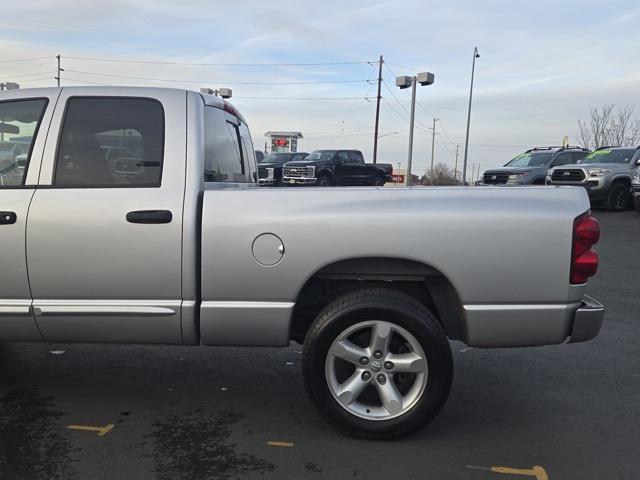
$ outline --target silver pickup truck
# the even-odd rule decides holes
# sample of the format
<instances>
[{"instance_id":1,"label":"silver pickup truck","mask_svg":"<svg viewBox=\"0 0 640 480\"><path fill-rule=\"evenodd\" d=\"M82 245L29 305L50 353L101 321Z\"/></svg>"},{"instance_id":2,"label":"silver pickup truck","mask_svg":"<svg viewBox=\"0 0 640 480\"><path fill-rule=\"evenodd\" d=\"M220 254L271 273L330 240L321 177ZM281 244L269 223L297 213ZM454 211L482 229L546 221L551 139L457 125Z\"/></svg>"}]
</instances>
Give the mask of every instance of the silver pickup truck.
<instances>
[{"instance_id":1,"label":"silver pickup truck","mask_svg":"<svg viewBox=\"0 0 640 480\"><path fill-rule=\"evenodd\" d=\"M565 187L497 188L348 188L258 189L252 137L244 119L232 105L219 98L190 91L152 88L76 87L1 92L0 127L8 140L18 135L29 140L29 156L24 167L4 177L0 187L0 341L101 342L227 346L287 346L292 340L303 343L302 373L305 386L321 414L344 433L364 438L390 438L416 431L433 419L446 401L452 381L453 369L449 340L458 340L475 347L515 347L587 341L598 335L605 308L585 295L586 280L597 272L598 256L591 248L599 239L599 225L589 214L589 201L585 190Z\"/></svg>"}]
</instances>

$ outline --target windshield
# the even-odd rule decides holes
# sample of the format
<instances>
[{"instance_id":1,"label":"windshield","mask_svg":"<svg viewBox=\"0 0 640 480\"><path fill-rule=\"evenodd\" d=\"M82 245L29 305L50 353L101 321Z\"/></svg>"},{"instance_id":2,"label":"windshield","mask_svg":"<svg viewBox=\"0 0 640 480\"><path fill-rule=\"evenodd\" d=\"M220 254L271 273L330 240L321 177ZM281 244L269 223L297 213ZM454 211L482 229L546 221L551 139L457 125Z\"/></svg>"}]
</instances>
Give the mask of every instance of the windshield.
<instances>
[{"instance_id":1,"label":"windshield","mask_svg":"<svg viewBox=\"0 0 640 480\"><path fill-rule=\"evenodd\" d=\"M337 150L318 150L320 151L315 151L305 158L305 160L315 161L322 160L331 160L335 154Z\"/></svg>"},{"instance_id":2,"label":"windshield","mask_svg":"<svg viewBox=\"0 0 640 480\"><path fill-rule=\"evenodd\" d=\"M612 163L620 164L629 163L634 155L636 149L605 149L601 150L597 150L588 155L581 163L583 164Z\"/></svg>"},{"instance_id":3,"label":"windshield","mask_svg":"<svg viewBox=\"0 0 640 480\"><path fill-rule=\"evenodd\" d=\"M521 154L517 156L504 166L519 167L524 167L539 166L546 165L550 161L553 156L555 152L545 152L529 152Z\"/></svg>"},{"instance_id":4,"label":"windshield","mask_svg":"<svg viewBox=\"0 0 640 480\"><path fill-rule=\"evenodd\" d=\"M1 143L0 144L0 151L9 151L13 148L14 144L14 143L3 142Z\"/></svg>"},{"instance_id":5,"label":"windshield","mask_svg":"<svg viewBox=\"0 0 640 480\"><path fill-rule=\"evenodd\" d=\"M257 163L274 163L281 164L285 163L291 159L292 154L288 153L277 153L273 154L268 154L261 160Z\"/></svg>"}]
</instances>

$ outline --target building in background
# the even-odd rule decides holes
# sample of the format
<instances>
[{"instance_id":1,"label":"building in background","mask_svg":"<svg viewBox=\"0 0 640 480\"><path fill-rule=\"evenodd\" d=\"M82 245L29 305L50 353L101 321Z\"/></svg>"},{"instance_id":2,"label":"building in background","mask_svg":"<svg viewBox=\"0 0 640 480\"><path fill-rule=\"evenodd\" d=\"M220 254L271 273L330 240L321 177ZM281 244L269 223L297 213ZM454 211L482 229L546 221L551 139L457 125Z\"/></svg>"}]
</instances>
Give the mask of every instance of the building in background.
<instances>
[{"instance_id":1,"label":"building in background","mask_svg":"<svg viewBox=\"0 0 640 480\"><path fill-rule=\"evenodd\" d=\"M392 181L385 184L386 187L401 186L406 186L406 169L393 168ZM412 180L413 185L418 185L420 180L420 179L417 175L413 174L412 176Z\"/></svg>"},{"instance_id":2,"label":"building in background","mask_svg":"<svg viewBox=\"0 0 640 480\"><path fill-rule=\"evenodd\" d=\"M302 132L290 131L267 131L264 136L269 137L270 153L279 153L298 152L298 140L303 138Z\"/></svg>"}]
</instances>

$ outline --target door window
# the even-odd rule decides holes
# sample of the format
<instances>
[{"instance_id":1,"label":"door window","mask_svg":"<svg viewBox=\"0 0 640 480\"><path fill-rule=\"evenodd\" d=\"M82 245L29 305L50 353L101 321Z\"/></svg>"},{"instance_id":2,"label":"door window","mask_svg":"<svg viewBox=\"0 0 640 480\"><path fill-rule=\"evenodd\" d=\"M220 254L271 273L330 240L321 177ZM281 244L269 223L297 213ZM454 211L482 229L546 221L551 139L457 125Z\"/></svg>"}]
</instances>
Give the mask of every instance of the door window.
<instances>
[{"instance_id":1,"label":"door window","mask_svg":"<svg viewBox=\"0 0 640 480\"><path fill-rule=\"evenodd\" d=\"M58 149L53 185L63 187L95 188L104 187L159 187L161 182L164 141L164 112L161 104L157 100L136 98L110 98L78 97L70 99L68 103Z\"/></svg>"},{"instance_id":2,"label":"door window","mask_svg":"<svg viewBox=\"0 0 640 480\"><path fill-rule=\"evenodd\" d=\"M0 102L0 188L23 185L31 153L31 148L37 132L48 101L44 99L31 99L27 100L9 101Z\"/></svg>"}]
</instances>

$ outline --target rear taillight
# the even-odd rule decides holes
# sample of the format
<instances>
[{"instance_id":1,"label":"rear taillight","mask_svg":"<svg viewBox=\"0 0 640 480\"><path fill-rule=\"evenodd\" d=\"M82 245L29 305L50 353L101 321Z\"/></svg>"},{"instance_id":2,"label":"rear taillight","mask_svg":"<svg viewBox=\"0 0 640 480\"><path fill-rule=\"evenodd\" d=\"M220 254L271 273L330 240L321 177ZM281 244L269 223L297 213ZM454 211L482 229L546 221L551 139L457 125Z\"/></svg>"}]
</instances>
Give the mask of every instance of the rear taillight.
<instances>
[{"instance_id":1,"label":"rear taillight","mask_svg":"<svg viewBox=\"0 0 640 480\"><path fill-rule=\"evenodd\" d=\"M582 284L586 283L587 279L592 276L597 272L598 264L598 254L590 248L598 242L600 235L600 228L597 220L588 213L577 218L574 222L571 265L570 284Z\"/></svg>"}]
</instances>

